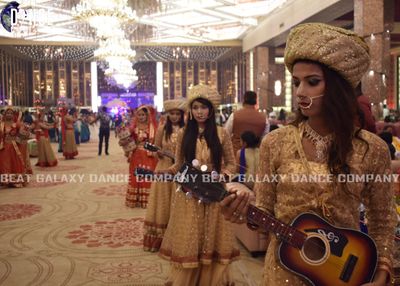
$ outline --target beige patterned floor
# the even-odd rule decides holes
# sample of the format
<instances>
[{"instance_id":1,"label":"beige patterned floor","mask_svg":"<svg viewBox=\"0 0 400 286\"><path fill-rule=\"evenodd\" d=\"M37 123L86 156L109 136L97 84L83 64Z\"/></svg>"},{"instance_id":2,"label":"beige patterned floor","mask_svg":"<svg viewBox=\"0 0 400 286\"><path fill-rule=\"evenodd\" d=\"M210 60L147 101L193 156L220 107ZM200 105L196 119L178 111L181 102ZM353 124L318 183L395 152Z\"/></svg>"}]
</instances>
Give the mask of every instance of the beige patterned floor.
<instances>
[{"instance_id":1,"label":"beige patterned floor","mask_svg":"<svg viewBox=\"0 0 400 286\"><path fill-rule=\"evenodd\" d=\"M34 167L33 180L27 188L19 189L10 189L0 188L0 285L14 286L27 285L77 285L162 285L168 271L168 264L155 254L142 251L142 226L144 209L130 209L124 206L125 182L128 166L115 139L111 136L110 156L97 156L96 143L80 144L78 159L66 161L58 155L60 159L57 167L49 169ZM246 251L242 251L242 259L234 264L236 285L258 285L261 279L262 259L252 259ZM32 164L36 163L36 159L32 157ZM52 148L57 151L55 143Z\"/></svg>"}]
</instances>

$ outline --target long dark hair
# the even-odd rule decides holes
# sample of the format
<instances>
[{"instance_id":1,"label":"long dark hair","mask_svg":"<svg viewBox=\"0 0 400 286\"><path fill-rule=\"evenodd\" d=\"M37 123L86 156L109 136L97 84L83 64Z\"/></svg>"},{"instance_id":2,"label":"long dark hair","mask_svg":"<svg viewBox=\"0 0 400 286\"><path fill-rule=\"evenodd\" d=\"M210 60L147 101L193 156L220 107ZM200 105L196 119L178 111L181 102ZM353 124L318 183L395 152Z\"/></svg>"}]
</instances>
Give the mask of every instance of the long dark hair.
<instances>
[{"instance_id":1,"label":"long dark hair","mask_svg":"<svg viewBox=\"0 0 400 286\"><path fill-rule=\"evenodd\" d=\"M202 98L198 98L192 102L189 108L191 109L193 102L197 101L205 105L209 108L209 116L205 123L204 133L203 135L211 152L211 157L214 167L217 172L221 172L222 158L222 146L220 141L218 135L217 127L215 119L215 111L213 106L210 101ZM196 144L199 133L198 122L191 116L188 120L184 131L182 143L182 151L185 161L191 163L194 158L195 160L196 148Z\"/></svg>"},{"instance_id":2,"label":"long dark hair","mask_svg":"<svg viewBox=\"0 0 400 286\"><path fill-rule=\"evenodd\" d=\"M169 117L170 116L167 116L166 123L164 127L165 133L165 137L166 141L169 141L170 139L170 137L173 131L173 125ZM184 112L181 110L179 110L180 114L180 119L178 123L178 124L180 128L184 126Z\"/></svg>"},{"instance_id":3,"label":"long dark hair","mask_svg":"<svg viewBox=\"0 0 400 286\"><path fill-rule=\"evenodd\" d=\"M336 176L340 174L350 174L350 168L347 162L348 155L352 152L352 141L354 137L362 141L367 144L367 152L368 150L368 143L359 136L360 128L354 126L360 110L354 90L350 84L341 76L335 71L318 62L306 60L301 60L297 62L303 62L316 64L322 68L325 81L325 90L322 105L323 112L322 115L326 124L335 136L332 144L329 150L328 159L328 166L331 173ZM298 110L296 118L292 124L298 126L300 122L308 119Z\"/></svg>"}]
</instances>

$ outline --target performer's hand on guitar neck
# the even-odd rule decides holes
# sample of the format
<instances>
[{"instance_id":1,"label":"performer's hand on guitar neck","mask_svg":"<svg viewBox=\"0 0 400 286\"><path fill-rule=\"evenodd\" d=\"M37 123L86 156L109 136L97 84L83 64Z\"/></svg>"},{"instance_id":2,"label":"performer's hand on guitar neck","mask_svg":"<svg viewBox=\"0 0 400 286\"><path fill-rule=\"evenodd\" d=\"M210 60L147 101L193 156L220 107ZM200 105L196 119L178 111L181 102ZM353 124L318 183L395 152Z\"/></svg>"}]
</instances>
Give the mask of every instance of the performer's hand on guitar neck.
<instances>
[{"instance_id":1,"label":"performer's hand on guitar neck","mask_svg":"<svg viewBox=\"0 0 400 286\"><path fill-rule=\"evenodd\" d=\"M232 194L228 196L221 201L220 204L222 208L222 212L225 218L226 219L232 222L241 224L246 222L247 211L249 203L254 200L254 196L251 190L244 185L239 183L227 183L227 191Z\"/></svg>"}]
</instances>

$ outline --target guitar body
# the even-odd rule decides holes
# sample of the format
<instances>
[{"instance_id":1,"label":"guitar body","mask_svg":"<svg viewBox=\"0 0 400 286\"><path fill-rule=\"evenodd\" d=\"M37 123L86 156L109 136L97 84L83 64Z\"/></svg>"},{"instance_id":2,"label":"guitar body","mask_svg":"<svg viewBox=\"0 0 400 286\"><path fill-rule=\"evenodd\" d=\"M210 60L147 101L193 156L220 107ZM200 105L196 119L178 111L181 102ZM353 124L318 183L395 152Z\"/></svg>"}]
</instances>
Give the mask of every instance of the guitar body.
<instances>
[{"instance_id":1,"label":"guitar body","mask_svg":"<svg viewBox=\"0 0 400 286\"><path fill-rule=\"evenodd\" d=\"M377 263L377 254L376 245L370 237L363 233L350 229L334 227L322 218L312 213L303 213L296 218L292 223L293 227L307 235L307 239L301 250L292 246L286 242L282 242L279 248L279 257L283 265L289 270L303 277L316 286L358 286L371 281L374 275Z\"/></svg>"}]
</instances>

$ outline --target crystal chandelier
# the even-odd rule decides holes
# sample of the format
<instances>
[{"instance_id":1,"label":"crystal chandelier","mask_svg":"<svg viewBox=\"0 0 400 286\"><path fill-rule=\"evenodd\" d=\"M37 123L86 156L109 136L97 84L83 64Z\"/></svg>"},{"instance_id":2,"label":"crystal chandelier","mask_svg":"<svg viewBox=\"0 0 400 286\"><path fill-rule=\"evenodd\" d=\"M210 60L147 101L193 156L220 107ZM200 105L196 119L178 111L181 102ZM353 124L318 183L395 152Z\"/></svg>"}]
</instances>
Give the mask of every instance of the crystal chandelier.
<instances>
[{"instance_id":1,"label":"crystal chandelier","mask_svg":"<svg viewBox=\"0 0 400 286\"><path fill-rule=\"evenodd\" d=\"M107 76L110 83L128 88L135 83L138 79L136 71L132 69L132 62L135 58L136 52L131 49L129 40L125 38L125 34L121 27L123 23L134 21L137 19L136 12L127 6L127 0L82 0L79 4L71 10L75 18L88 22L90 26L95 27L97 36L100 40L98 49L94 51L94 57L98 60L107 62L108 67L105 71L105 75Z\"/></svg>"},{"instance_id":2,"label":"crystal chandelier","mask_svg":"<svg viewBox=\"0 0 400 286\"><path fill-rule=\"evenodd\" d=\"M132 86L137 82L138 78L136 74L136 70L130 69L125 72L119 71L113 74L113 78L115 79L117 85L119 85L127 89Z\"/></svg>"},{"instance_id":3,"label":"crystal chandelier","mask_svg":"<svg viewBox=\"0 0 400 286\"><path fill-rule=\"evenodd\" d=\"M97 36L102 37L108 37L114 35L115 29L119 29L122 23L129 22L137 20L136 12L127 6L127 0L104 0L100 1L96 0L81 0L81 2L72 8L72 15L76 18L88 22L90 26L94 27L97 31Z\"/></svg>"},{"instance_id":4,"label":"crystal chandelier","mask_svg":"<svg viewBox=\"0 0 400 286\"><path fill-rule=\"evenodd\" d=\"M130 60L134 60L136 53L135 51L131 49L130 45L130 41L120 36L112 37L105 40L100 41L100 47L94 51L94 57L101 60L105 60L109 62L115 60L119 58L125 58Z\"/></svg>"},{"instance_id":5,"label":"crystal chandelier","mask_svg":"<svg viewBox=\"0 0 400 286\"><path fill-rule=\"evenodd\" d=\"M128 88L134 84L138 79L136 72L136 70L132 69L132 63L127 59L120 59L120 61L118 62L109 62L109 68L105 70L105 74L110 80L111 78L110 82L112 85L115 81L115 84L121 86L125 88Z\"/></svg>"},{"instance_id":6,"label":"crystal chandelier","mask_svg":"<svg viewBox=\"0 0 400 286\"><path fill-rule=\"evenodd\" d=\"M128 88L132 85L137 81L136 71L132 69L132 61L134 60L136 53L130 46L130 41L126 39L122 36L117 35L117 36L109 38L100 42L100 47L94 52L94 56L99 60L107 62L108 67L105 71L106 76L110 79L109 82L111 84L115 84L123 87Z\"/></svg>"}]
</instances>

